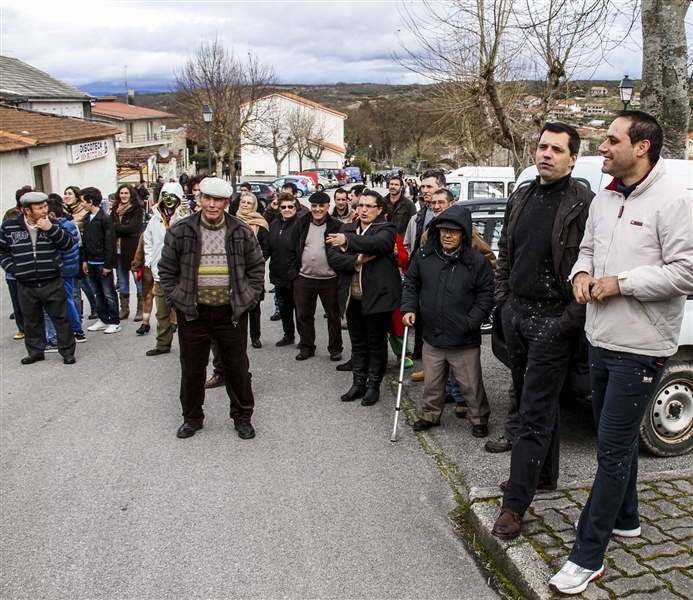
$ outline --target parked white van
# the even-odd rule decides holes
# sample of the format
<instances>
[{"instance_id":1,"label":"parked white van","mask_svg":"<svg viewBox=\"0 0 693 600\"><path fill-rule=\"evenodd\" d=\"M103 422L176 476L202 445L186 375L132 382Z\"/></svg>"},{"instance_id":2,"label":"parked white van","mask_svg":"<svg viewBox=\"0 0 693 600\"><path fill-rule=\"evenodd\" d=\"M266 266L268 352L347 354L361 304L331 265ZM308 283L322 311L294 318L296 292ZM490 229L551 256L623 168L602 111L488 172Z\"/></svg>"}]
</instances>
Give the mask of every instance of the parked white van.
<instances>
[{"instance_id":1,"label":"parked white van","mask_svg":"<svg viewBox=\"0 0 693 600\"><path fill-rule=\"evenodd\" d=\"M464 201L477 199L502 198L507 198L512 192L515 180L514 168L510 167L468 166L457 169L446 175L446 187L455 197L455 201Z\"/></svg>"}]
</instances>

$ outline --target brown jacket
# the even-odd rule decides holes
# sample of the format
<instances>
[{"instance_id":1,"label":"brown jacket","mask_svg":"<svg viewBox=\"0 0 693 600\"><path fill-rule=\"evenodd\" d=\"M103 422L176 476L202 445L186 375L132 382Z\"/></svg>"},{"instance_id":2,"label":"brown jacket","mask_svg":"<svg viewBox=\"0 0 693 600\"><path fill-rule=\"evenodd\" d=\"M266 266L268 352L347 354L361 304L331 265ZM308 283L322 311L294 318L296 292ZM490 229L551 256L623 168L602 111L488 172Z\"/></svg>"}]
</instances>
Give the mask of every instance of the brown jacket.
<instances>
[{"instance_id":1,"label":"brown jacket","mask_svg":"<svg viewBox=\"0 0 693 600\"><path fill-rule=\"evenodd\" d=\"M197 283L201 254L202 237L201 232L201 213L199 212L177 222L168 229L164 241L164 247L158 266L159 280L168 304L184 313L187 320L194 320L198 317L197 302ZM256 305L259 301L262 294L265 275L265 263L257 237L249 227L235 217L224 212L226 224L226 250L230 281L230 298L234 324L239 321L243 313Z\"/></svg>"}]
</instances>

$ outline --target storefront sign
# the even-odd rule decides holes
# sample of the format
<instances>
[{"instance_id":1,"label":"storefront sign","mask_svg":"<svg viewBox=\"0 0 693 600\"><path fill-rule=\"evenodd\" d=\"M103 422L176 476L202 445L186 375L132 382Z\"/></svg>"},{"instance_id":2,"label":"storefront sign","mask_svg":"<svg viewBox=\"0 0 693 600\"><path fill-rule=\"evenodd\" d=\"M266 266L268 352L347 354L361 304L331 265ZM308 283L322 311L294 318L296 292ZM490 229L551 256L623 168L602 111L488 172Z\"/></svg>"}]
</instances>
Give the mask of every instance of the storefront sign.
<instances>
[{"instance_id":1,"label":"storefront sign","mask_svg":"<svg viewBox=\"0 0 693 600\"><path fill-rule=\"evenodd\" d=\"M93 141L71 145L70 148L70 164L76 164L108 156L111 152L111 145L108 139L104 139L102 140Z\"/></svg>"}]
</instances>

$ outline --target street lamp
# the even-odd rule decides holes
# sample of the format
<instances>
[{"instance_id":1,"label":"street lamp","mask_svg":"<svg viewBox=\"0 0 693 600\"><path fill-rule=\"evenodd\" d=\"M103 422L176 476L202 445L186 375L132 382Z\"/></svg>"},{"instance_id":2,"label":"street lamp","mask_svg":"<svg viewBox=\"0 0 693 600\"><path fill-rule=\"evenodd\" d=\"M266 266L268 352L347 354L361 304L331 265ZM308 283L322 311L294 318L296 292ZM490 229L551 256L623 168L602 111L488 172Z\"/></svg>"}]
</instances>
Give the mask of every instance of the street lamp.
<instances>
[{"instance_id":1,"label":"street lamp","mask_svg":"<svg viewBox=\"0 0 693 600\"><path fill-rule=\"evenodd\" d=\"M629 104L630 104L633 93L634 85L633 81L626 75L625 75L619 86L620 97L624 107L624 111L626 111Z\"/></svg>"},{"instance_id":2,"label":"street lamp","mask_svg":"<svg viewBox=\"0 0 693 600\"><path fill-rule=\"evenodd\" d=\"M208 165L208 174L212 175L211 174L211 139L210 126L213 116L213 111L209 105L204 105L202 112L203 119L206 124L207 128L207 143Z\"/></svg>"},{"instance_id":3,"label":"street lamp","mask_svg":"<svg viewBox=\"0 0 693 600\"><path fill-rule=\"evenodd\" d=\"M288 155L288 173L286 174L291 174L290 162L292 149L291 145L293 141L290 135L289 137L287 137Z\"/></svg>"},{"instance_id":4,"label":"street lamp","mask_svg":"<svg viewBox=\"0 0 693 600\"><path fill-rule=\"evenodd\" d=\"M369 142L368 147L369 147L369 151L368 158L369 163L371 162L371 158L372 142Z\"/></svg>"}]
</instances>

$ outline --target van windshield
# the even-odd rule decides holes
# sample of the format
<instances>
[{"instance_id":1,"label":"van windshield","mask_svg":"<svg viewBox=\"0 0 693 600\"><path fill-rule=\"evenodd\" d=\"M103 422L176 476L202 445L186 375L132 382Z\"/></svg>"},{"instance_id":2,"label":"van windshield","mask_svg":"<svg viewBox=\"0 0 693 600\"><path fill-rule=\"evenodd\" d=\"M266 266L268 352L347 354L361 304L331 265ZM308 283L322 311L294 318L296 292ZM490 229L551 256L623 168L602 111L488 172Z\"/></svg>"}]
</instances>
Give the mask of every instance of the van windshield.
<instances>
[{"instance_id":1,"label":"van windshield","mask_svg":"<svg viewBox=\"0 0 693 600\"><path fill-rule=\"evenodd\" d=\"M452 193L455 199L455 201L459 200L460 194L461 184L458 182L450 182L446 184L446 188Z\"/></svg>"},{"instance_id":2,"label":"van windshield","mask_svg":"<svg viewBox=\"0 0 693 600\"><path fill-rule=\"evenodd\" d=\"M505 197L504 192L504 182L470 181L468 185L468 199L489 198L501 198Z\"/></svg>"}]
</instances>

